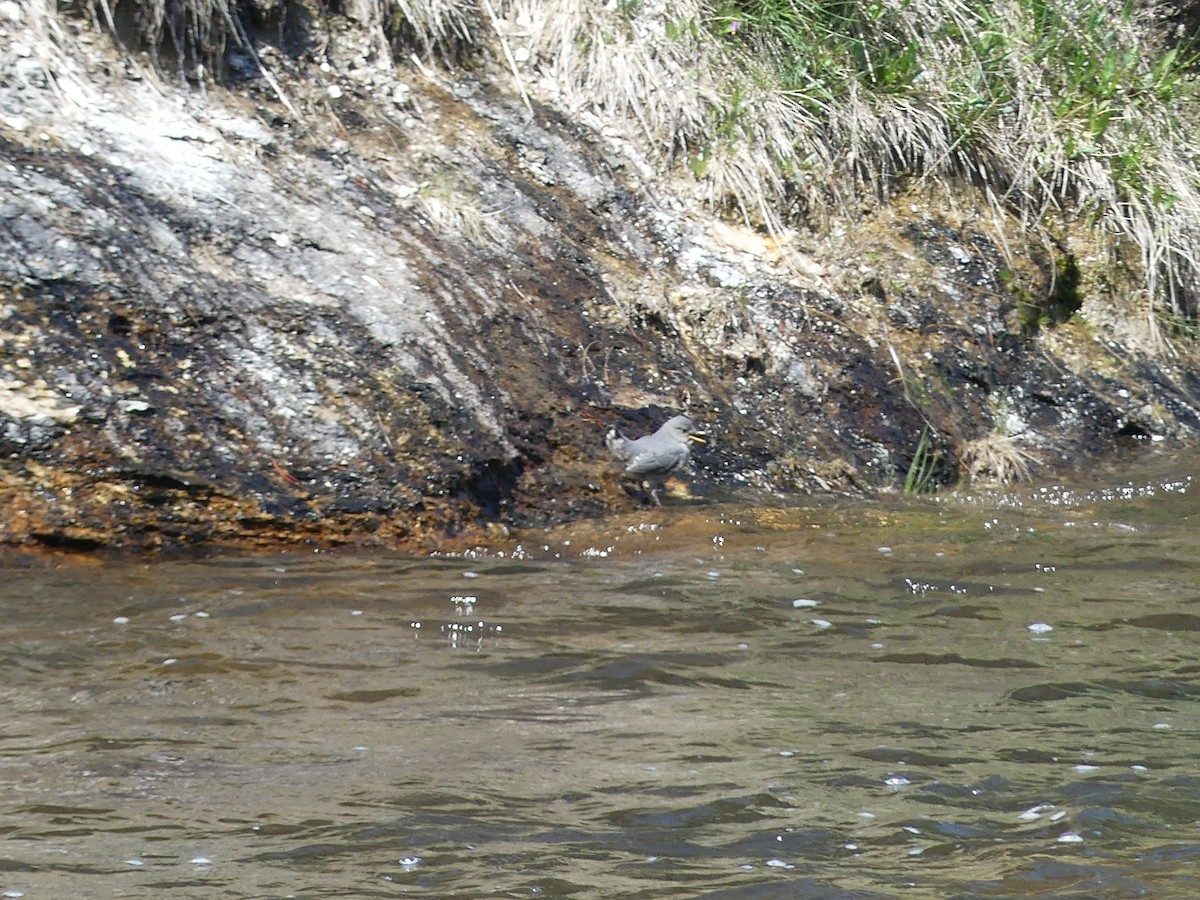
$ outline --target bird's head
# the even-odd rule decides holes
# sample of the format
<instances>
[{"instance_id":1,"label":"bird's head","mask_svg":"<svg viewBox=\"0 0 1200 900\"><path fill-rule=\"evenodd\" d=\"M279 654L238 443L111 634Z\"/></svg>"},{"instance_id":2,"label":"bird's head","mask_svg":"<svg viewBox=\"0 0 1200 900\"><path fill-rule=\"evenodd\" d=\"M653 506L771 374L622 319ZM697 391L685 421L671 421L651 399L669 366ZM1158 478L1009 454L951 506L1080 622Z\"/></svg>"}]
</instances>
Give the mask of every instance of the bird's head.
<instances>
[{"instance_id":1,"label":"bird's head","mask_svg":"<svg viewBox=\"0 0 1200 900\"><path fill-rule=\"evenodd\" d=\"M664 428L673 432L682 439L686 439L700 443L706 443L703 438L696 434L696 428L695 424L691 418L685 415L678 415L669 420L665 423Z\"/></svg>"}]
</instances>

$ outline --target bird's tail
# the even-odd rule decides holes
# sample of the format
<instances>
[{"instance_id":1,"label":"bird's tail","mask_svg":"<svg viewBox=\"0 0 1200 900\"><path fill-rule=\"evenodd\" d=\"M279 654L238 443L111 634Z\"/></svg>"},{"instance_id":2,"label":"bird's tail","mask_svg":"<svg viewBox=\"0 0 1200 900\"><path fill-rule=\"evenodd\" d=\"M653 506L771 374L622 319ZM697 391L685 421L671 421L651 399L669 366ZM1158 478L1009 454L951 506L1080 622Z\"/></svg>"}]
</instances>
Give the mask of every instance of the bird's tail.
<instances>
[{"instance_id":1,"label":"bird's tail","mask_svg":"<svg viewBox=\"0 0 1200 900\"><path fill-rule=\"evenodd\" d=\"M625 461L629 459L631 454L629 448L630 440L622 434L615 428L610 428L605 437L606 445L611 453L620 461Z\"/></svg>"}]
</instances>

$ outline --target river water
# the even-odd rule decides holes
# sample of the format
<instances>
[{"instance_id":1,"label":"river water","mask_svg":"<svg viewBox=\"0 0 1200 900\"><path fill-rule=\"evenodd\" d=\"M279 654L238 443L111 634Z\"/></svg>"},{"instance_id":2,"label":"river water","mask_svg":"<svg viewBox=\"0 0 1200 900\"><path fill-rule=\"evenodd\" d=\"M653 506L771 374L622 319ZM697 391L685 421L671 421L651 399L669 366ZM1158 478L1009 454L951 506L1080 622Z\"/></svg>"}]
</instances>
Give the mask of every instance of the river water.
<instances>
[{"instance_id":1,"label":"river water","mask_svg":"<svg viewBox=\"0 0 1200 900\"><path fill-rule=\"evenodd\" d=\"M424 558L324 554L154 561L9 561L0 586L0 685L5 721L0 738L0 897L543 897L634 898L1085 897L1200 897L1200 534L1200 489L1179 457L1094 475L1090 484L1050 484L1004 493L798 505L680 504L472 551Z\"/></svg>"}]
</instances>

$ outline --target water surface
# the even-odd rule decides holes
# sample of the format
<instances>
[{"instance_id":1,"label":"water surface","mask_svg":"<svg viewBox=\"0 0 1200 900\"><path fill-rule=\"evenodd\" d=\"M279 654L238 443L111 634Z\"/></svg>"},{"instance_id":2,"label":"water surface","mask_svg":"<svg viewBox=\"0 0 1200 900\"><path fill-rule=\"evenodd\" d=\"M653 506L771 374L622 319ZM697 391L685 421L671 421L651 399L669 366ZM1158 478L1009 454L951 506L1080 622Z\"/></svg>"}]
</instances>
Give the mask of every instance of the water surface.
<instances>
[{"instance_id":1,"label":"water surface","mask_svg":"<svg viewBox=\"0 0 1200 900\"><path fill-rule=\"evenodd\" d=\"M1200 896L1200 821L1198 493L1178 460L1144 465L1138 474L987 495L812 505L678 505L454 556L417 559L327 555L10 565L0 575L0 687L6 724L0 735L0 897L394 897L1069 897Z\"/></svg>"}]
</instances>

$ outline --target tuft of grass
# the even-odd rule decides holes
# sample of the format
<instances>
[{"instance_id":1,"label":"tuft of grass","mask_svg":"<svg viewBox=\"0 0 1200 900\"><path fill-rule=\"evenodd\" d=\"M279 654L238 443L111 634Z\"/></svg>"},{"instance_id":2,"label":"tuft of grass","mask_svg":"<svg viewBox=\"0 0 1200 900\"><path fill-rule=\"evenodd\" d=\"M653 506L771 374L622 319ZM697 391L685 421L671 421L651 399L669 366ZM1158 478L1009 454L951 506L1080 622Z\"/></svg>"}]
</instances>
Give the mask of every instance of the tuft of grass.
<instances>
[{"instance_id":1,"label":"tuft of grass","mask_svg":"<svg viewBox=\"0 0 1200 900\"><path fill-rule=\"evenodd\" d=\"M472 197L461 193L429 191L418 194L417 206L437 231L457 233L470 242L484 248L502 246L506 231L496 219L494 214L482 209Z\"/></svg>"},{"instance_id":2,"label":"tuft of grass","mask_svg":"<svg viewBox=\"0 0 1200 900\"><path fill-rule=\"evenodd\" d=\"M78 0L91 8L93 18L117 36L119 20L127 14L133 21L137 37L157 67L175 68L189 77L208 75L220 78L226 51L234 46L249 46L250 40L242 23L257 14L261 6L252 0ZM390 61L394 52L412 47L451 63L461 60L480 44L483 0L346 0L339 4L319 4L322 10L338 10L365 30L370 37L378 60ZM305 0L278 0L279 7L303 7ZM305 8L300 14L306 18L311 11Z\"/></svg>"},{"instance_id":3,"label":"tuft of grass","mask_svg":"<svg viewBox=\"0 0 1200 900\"><path fill-rule=\"evenodd\" d=\"M1040 459L1019 445L1018 440L1025 427L1016 410L1012 398L1005 395L993 395L991 399L994 426L991 432L963 444L958 453L958 462L967 482L1010 484L1030 480L1031 470L1040 465Z\"/></svg>"},{"instance_id":4,"label":"tuft of grass","mask_svg":"<svg viewBox=\"0 0 1200 900\"><path fill-rule=\"evenodd\" d=\"M156 67L163 68L165 57L177 67L181 75L194 76L220 72L226 51L231 46L241 43L238 0L115 0L91 0L92 13L116 35L118 31L117 16L127 12L133 20L137 38L144 45Z\"/></svg>"},{"instance_id":5,"label":"tuft of grass","mask_svg":"<svg viewBox=\"0 0 1200 900\"><path fill-rule=\"evenodd\" d=\"M1037 458L1017 444L1013 436L999 433L992 433L965 443L960 454L960 462L969 482L989 482L1008 484L1029 480L1031 466L1037 465Z\"/></svg>"},{"instance_id":6,"label":"tuft of grass","mask_svg":"<svg viewBox=\"0 0 1200 900\"><path fill-rule=\"evenodd\" d=\"M905 479L903 490L905 494L914 495L932 493L937 489L936 475L938 466L941 460L941 454L932 444L929 428L925 427L922 431Z\"/></svg>"},{"instance_id":7,"label":"tuft of grass","mask_svg":"<svg viewBox=\"0 0 1200 900\"><path fill-rule=\"evenodd\" d=\"M372 27L378 22L391 44L413 44L420 47L426 55L452 62L463 59L480 40L482 15L481 4L475 0L355 0L359 10L358 17Z\"/></svg>"}]
</instances>

